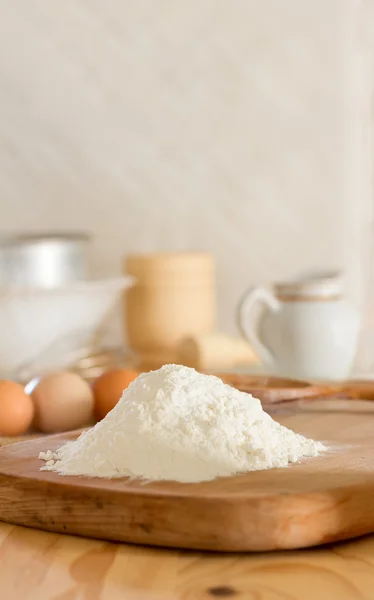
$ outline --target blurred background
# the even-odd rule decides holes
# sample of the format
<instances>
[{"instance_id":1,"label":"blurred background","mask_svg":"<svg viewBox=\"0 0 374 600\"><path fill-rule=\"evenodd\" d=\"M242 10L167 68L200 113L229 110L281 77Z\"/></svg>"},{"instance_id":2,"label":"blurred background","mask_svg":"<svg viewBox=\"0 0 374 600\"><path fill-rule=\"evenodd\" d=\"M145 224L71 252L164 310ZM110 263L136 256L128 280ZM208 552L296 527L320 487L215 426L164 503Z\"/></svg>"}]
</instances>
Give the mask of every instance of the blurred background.
<instances>
[{"instance_id":1,"label":"blurred background","mask_svg":"<svg viewBox=\"0 0 374 600\"><path fill-rule=\"evenodd\" d=\"M20 233L90 233L89 277L97 280L122 276L127 270L125 256L141 253L189 251L207 252L214 260L218 317L214 327L230 335L237 335L236 306L245 289L254 284L267 285L318 269L344 272L347 297L369 324L372 257L372 61L374 8L371 3L352 0L188 0L136 0L66 0L62 3L46 0L0 1L0 227L5 240ZM30 315L16 326L23 331L35 317ZM112 328L113 336L121 327L116 320ZM62 313L79 311L66 305Z\"/></svg>"}]
</instances>

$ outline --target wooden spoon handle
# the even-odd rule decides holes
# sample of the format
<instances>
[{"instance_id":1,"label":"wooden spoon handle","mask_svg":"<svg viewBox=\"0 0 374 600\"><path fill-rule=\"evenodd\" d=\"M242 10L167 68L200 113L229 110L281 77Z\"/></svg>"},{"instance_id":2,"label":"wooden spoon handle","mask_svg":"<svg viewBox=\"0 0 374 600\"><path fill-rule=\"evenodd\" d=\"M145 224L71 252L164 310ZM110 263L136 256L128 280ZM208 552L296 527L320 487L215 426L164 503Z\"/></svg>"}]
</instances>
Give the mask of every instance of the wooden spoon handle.
<instances>
[{"instance_id":1,"label":"wooden spoon handle","mask_svg":"<svg viewBox=\"0 0 374 600\"><path fill-rule=\"evenodd\" d=\"M357 399L368 400L374 400L374 381L358 380L350 380L335 384L330 382L310 382L287 379L277 377L255 376L231 373L218 374L224 382L241 391L249 393L258 398L265 404L270 404L295 400L303 398L313 399L342 398L353 400Z\"/></svg>"},{"instance_id":2,"label":"wooden spoon handle","mask_svg":"<svg viewBox=\"0 0 374 600\"><path fill-rule=\"evenodd\" d=\"M374 400L374 381L356 380L350 380L345 382L340 386L340 390L336 391L346 398L353 399Z\"/></svg>"}]
</instances>

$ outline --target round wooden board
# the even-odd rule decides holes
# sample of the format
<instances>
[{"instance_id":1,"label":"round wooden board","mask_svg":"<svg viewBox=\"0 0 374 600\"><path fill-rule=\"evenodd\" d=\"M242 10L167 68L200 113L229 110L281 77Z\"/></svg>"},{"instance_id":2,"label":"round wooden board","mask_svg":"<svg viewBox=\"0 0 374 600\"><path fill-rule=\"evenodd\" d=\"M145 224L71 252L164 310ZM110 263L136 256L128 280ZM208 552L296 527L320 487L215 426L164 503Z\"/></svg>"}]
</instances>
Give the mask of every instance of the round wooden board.
<instances>
[{"instance_id":1,"label":"round wooden board","mask_svg":"<svg viewBox=\"0 0 374 600\"><path fill-rule=\"evenodd\" d=\"M63 477L51 472L40 471L39 451L55 448L75 436L62 434L24 442L0 449L0 518L8 522L57 532L143 544L223 551L271 550L305 547L348 538L374 531L374 443L371 435L374 430L374 416L345 414L283 414L281 423L317 439L328 440L331 449L326 455L281 469L249 473L245 475L196 484L182 484L174 482L143 483L124 479L112 480L78 477Z\"/></svg>"}]
</instances>

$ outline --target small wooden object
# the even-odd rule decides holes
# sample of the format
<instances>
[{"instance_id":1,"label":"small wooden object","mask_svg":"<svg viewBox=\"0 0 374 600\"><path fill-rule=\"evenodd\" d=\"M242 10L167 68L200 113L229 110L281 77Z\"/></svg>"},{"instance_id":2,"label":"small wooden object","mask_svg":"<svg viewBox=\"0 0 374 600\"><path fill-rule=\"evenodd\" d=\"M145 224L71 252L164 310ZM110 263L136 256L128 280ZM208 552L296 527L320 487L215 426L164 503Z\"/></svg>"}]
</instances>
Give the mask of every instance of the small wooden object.
<instances>
[{"instance_id":1,"label":"small wooden object","mask_svg":"<svg viewBox=\"0 0 374 600\"><path fill-rule=\"evenodd\" d=\"M187 337L179 344L178 349L177 357L180 364L200 370L225 369L232 369L241 364L248 365L258 363L257 357L246 340L234 337L217 332L204 334Z\"/></svg>"},{"instance_id":2,"label":"small wooden object","mask_svg":"<svg viewBox=\"0 0 374 600\"><path fill-rule=\"evenodd\" d=\"M328 454L280 469L258 472L196 484L182 484L174 482L142 483L135 481L62 476L38 470L43 463L37 457L40 451L55 448L76 436L61 434L11 445L0 449L0 518L7 522L57 532L142 544L222 551L273 550L305 547L348 538L374 531L374 512L372 508L374 496L374 417L360 414L326 414L310 413L285 416L281 421L289 427L316 439L329 440L331 450Z\"/></svg>"}]
</instances>

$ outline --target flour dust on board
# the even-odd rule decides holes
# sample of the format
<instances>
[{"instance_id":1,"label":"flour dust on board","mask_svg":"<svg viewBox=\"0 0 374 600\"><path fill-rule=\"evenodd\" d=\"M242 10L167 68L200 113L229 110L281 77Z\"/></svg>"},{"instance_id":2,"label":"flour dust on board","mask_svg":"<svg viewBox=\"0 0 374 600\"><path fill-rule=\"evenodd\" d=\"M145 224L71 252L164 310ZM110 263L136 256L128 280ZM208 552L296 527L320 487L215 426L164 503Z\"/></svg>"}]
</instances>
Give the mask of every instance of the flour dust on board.
<instances>
[{"instance_id":1,"label":"flour dust on board","mask_svg":"<svg viewBox=\"0 0 374 600\"><path fill-rule=\"evenodd\" d=\"M93 428L81 434L76 441L68 442L54 452L42 452L39 457L47 462L41 469L55 471L64 475L82 475L107 478L130 477L148 480L173 480L181 482L198 482L252 471L284 467L304 457L314 457L325 450L323 444L306 438L278 424L262 409L261 402L247 393L241 392L225 384L217 377L201 374L191 368L170 364L157 370L142 374L130 384L113 410Z\"/></svg>"}]
</instances>

